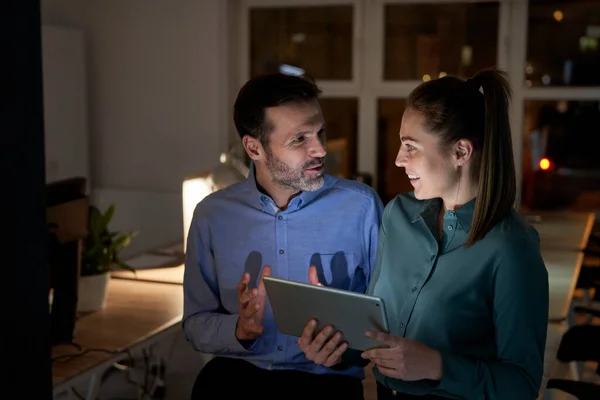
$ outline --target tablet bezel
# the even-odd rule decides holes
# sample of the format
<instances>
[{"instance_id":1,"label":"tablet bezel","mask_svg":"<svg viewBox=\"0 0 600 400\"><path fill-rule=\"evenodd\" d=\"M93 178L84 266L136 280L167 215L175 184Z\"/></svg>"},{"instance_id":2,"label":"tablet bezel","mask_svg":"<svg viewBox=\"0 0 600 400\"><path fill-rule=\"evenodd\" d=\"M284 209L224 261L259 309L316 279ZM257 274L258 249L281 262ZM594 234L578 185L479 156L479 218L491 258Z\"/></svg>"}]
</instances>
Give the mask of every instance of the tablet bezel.
<instances>
[{"instance_id":1,"label":"tablet bezel","mask_svg":"<svg viewBox=\"0 0 600 400\"><path fill-rule=\"evenodd\" d=\"M282 333L297 337L301 336L305 326L311 318L315 318L318 322L316 333L320 332L326 325L332 325L344 334L344 338L352 349L363 351L374 347L385 347L381 343L364 335L367 330L377 330L385 332L389 332L385 306L381 298L351 291L316 285L269 276L263 278L271 308L278 328Z\"/></svg>"}]
</instances>

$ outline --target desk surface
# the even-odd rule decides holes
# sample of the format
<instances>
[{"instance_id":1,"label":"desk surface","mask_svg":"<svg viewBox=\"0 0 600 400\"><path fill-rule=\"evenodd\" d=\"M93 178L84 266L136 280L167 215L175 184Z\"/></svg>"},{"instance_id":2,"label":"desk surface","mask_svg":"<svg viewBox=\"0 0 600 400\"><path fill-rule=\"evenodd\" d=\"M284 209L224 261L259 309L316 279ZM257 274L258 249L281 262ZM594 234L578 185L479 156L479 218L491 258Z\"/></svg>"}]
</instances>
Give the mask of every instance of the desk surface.
<instances>
[{"instance_id":1,"label":"desk surface","mask_svg":"<svg viewBox=\"0 0 600 400\"><path fill-rule=\"evenodd\" d=\"M549 290L549 321L557 321L565 319L569 312L584 256L583 252L542 250L542 256L548 272Z\"/></svg>"},{"instance_id":2,"label":"desk surface","mask_svg":"<svg viewBox=\"0 0 600 400\"><path fill-rule=\"evenodd\" d=\"M585 249L594 223L594 213L572 212L543 212L534 214L539 217L539 221L529 221L533 227L537 230L540 236L541 244L542 249L581 251Z\"/></svg>"},{"instance_id":3,"label":"desk surface","mask_svg":"<svg viewBox=\"0 0 600 400\"><path fill-rule=\"evenodd\" d=\"M54 387L111 358L111 352L118 352L126 350L147 339L177 324L181 321L183 310L183 294L181 286L113 279L109 282L107 302L105 309L80 317L76 323L75 342L81 346L83 350L96 349L66 361L57 360L53 362L53 381ZM73 345L57 345L52 348L52 358L72 354L77 354L78 350Z\"/></svg>"},{"instance_id":4,"label":"desk surface","mask_svg":"<svg viewBox=\"0 0 600 400\"><path fill-rule=\"evenodd\" d=\"M154 268L140 269L135 272L124 270L111 272L111 276L114 278L137 281L162 283L179 284L179 285L183 284L184 266L183 264L175 267L161 268Z\"/></svg>"},{"instance_id":5,"label":"desk surface","mask_svg":"<svg viewBox=\"0 0 600 400\"><path fill-rule=\"evenodd\" d=\"M541 244L541 253L548 271L550 296L549 303L549 310L550 320L558 320L566 318L568 314L583 260L583 254L580 250L586 247L594 221L594 213L553 213L547 212L540 214L540 222L532 223L533 227L539 232Z\"/></svg>"}]
</instances>

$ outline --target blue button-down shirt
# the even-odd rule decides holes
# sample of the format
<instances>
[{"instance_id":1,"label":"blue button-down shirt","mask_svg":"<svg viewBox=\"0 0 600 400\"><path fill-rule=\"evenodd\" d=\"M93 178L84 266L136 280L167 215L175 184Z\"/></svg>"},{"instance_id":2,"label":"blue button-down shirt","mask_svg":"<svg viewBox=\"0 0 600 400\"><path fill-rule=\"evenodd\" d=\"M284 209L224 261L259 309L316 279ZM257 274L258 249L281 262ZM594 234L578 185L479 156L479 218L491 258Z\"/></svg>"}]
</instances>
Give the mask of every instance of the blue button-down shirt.
<instances>
[{"instance_id":1,"label":"blue button-down shirt","mask_svg":"<svg viewBox=\"0 0 600 400\"><path fill-rule=\"evenodd\" d=\"M335 371L308 361L296 343L297 338L279 333L268 300L263 323L264 333L248 350L234 337L237 320L237 285L245 271L251 275L251 287L256 287L258 277L264 264L271 266L273 276L308 283L308 270L311 265L316 265L322 283L328 286L361 292L365 291L375 262L378 232L383 206L377 194L369 186L353 181L327 176L321 189L311 192L303 192L291 200L286 210L279 210L272 199L258 190L252 170L247 179L210 195L196 206L188 237L184 281L184 308L183 327L187 338L197 350L211 354L245 359L260 367L270 369L293 369L315 373L338 373L364 378L363 368L356 367L343 371Z\"/></svg>"}]
</instances>

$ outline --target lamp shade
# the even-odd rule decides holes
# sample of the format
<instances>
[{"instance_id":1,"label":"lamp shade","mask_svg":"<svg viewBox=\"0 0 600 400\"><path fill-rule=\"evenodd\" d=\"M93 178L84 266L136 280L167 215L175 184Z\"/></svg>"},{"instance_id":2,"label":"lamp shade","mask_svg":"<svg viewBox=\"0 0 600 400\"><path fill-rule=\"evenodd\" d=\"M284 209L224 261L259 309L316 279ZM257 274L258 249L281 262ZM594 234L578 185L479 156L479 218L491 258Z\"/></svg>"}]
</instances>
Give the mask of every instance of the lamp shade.
<instances>
[{"instance_id":1,"label":"lamp shade","mask_svg":"<svg viewBox=\"0 0 600 400\"><path fill-rule=\"evenodd\" d=\"M191 178L184 180L182 187L183 211L183 217L184 239L183 246L184 252L186 251L187 241L187 237L196 205L207 196L214 191L211 177L209 173L202 176L191 177Z\"/></svg>"},{"instance_id":2,"label":"lamp shade","mask_svg":"<svg viewBox=\"0 0 600 400\"><path fill-rule=\"evenodd\" d=\"M185 179L182 185L183 217L183 248L185 254L187 247L187 239L189 230L195 209L198 203L202 201L205 197L214 192L246 178L250 170L231 152L228 154L223 152L220 157L220 163L212 171Z\"/></svg>"}]
</instances>

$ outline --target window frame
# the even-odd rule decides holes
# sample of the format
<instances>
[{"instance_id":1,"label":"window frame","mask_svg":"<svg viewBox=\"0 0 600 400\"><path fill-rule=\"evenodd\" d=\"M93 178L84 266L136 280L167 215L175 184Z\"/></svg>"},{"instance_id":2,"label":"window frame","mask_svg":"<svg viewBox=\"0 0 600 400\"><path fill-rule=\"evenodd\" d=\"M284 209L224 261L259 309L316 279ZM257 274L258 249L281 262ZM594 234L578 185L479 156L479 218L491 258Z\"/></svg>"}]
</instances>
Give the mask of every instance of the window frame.
<instances>
[{"instance_id":1,"label":"window frame","mask_svg":"<svg viewBox=\"0 0 600 400\"><path fill-rule=\"evenodd\" d=\"M458 3L485 3L494 2L499 4L497 56L496 65L507 72L513 91L510 114L517 181L517 204L521 196L525 101L530 100L600 100L600 87L525 87L525 68L527 56L527 45L529 0L241 0L239 11L238 47L240 51L239 66L236 80L239 88L249 77L249 10L253 8L353 5L353 75L351 80L316 80L325 98L358 98L357 167L359 172L372 175L374 188L378 187L377 155L378 138L377 123L378 113L377 106L379 98L406 99L408 95L421 81L415 80L383 80L383 69L385 53L384 40L384 7L389 4Z\"/></svg>"}]
</instances>

